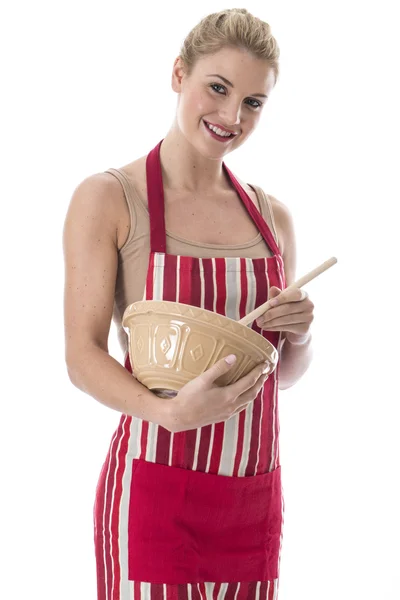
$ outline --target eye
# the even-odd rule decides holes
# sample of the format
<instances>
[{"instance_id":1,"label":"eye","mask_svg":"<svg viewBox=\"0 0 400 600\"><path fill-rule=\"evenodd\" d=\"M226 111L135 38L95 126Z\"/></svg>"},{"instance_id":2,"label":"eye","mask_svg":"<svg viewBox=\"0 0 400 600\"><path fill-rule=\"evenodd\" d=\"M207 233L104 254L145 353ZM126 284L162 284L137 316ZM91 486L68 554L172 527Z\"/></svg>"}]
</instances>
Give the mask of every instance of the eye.
<instances>
[{"instance_id":1,"label":"eye","mask_svg":"<svg viewBox=\"0 0 400 600\"><path fill-rule=\"evenodd\" d=\"M261 108L263 104L256 100L250 98L249 100L256 103L256 105L250 105L254 108Z\"/></svg>"},{"instance_id":2,"label":"eye","mask_svg":"<svg viewBox=\"0 0 400 600\"><path fill-rule=\"evenodd\" d=\"M250 107L256 109L260 108L262 107L262 103L258 101L251 98L249 98L248 101L256 103L254 104L249 104ZM223 90L227 90L226 89L223 85L217 84L211 84L210 86L217 94L221 94L222 93L218 91L214 88L222 88Z\"/></svg>"},{"instance_id":3,"label":"eye","mask_svg":"<svg viewBox=\"0 0 400 600\"><path fill-rule=\"evenodd\" d=\"M220 88L225 89L224 86L223 86L219 84L211 84L210 87L215 91L216 91L215 88L215 87L219 87ZM219 93L218 91L217 93Z\"/></svg>"}]
</instances>

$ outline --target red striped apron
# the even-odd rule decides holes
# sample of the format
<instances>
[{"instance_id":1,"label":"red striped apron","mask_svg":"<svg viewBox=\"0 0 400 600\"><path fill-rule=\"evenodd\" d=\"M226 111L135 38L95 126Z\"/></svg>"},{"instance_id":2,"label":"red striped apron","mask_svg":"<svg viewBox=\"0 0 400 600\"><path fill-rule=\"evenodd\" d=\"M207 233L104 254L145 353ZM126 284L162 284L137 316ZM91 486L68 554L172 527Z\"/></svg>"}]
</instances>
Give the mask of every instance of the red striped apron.
<instances>
[{"instance_id":1,"label":"red striped apron","mask_svg":"<svg viewBox=\"0 0 400 600\"><path fill-rule=\"evenodd\" d=\"M97 574L98 600L146 600L231 598L237 600L277 600L284 507L279 459L278 367L267 381L256 399L244 410L227 421L175 434L154 423L123 415L113 437L97 486L94 510L94 533ZM161 141L148 155L146 165L151 247L144 299L176 301L205 308L238 320L268 299L269 286L286 287L282 257L269 227L244 190L223 162L223 168L274 256L263 258L197 258L166 254L164 199L160 154ZM261 332L254 321L252 327L279 348L281 336L279 332ZM124 366L132 373L128 354Z\"/></svg>"}]
</instances>

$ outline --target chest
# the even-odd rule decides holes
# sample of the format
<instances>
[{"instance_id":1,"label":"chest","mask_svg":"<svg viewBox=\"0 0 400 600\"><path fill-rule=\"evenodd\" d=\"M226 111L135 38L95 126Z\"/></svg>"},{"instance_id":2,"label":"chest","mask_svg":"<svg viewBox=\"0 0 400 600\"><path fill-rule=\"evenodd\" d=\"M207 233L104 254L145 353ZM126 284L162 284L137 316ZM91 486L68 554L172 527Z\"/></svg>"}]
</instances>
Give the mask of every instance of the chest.
<instances>
[{"instance_id":1,"label":"chest","mask_svg":"<svg viewBox=\"0 0 400 600\"><path fill-rule=\"evenodd\" d=\"M238 245L253 241L258 235L259 231L236 191L232 189L210 193L186 193L168 190L164 188L166 230L169 234L201 244L226 245ZM139 161L123 167L142 203L148 207L147 189L144 165ZM256 207L260 210L259 200L255 191L249 186L240 182Z\"/></svg>"},{"instance_id":2,"label":"chest","mask_svg":"<svg viewBox=\"0 0 400 600\"><path fill-rule=\"evenodd\" d=\"M178 194L165 191L165 218L167 231L179 237L199 243L229 245L234 245L246 243L255 239L259 232L257 228L240 199L235 192L229 192L211 195Z\"/></svg>"}]
</instances>

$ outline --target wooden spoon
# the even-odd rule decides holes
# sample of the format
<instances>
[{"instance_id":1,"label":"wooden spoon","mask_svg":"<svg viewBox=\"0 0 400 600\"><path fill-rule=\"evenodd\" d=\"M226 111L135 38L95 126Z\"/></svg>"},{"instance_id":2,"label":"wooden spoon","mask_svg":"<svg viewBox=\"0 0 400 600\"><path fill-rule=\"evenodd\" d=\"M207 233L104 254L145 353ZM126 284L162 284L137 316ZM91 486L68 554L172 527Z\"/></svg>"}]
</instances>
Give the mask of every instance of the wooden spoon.
<instances>
[{"instance_id":1,"label":"wooden spoon","mask_svg":"<svg viewBox=\"0 0 400 600\"><path fill-rule=\"evenodd\" d=\"M308 273L286 288L281 293L288 289L295 288L300 288L309 282L317 277L322 273L337 263L337 259L333 257L323 263L319 266ZM257 308L246 315L241 319L238 322L244 325L247 325L256 319L264 313L270 308L270 299L268 301L261 305Z\"/></svg>"}]
</instances>

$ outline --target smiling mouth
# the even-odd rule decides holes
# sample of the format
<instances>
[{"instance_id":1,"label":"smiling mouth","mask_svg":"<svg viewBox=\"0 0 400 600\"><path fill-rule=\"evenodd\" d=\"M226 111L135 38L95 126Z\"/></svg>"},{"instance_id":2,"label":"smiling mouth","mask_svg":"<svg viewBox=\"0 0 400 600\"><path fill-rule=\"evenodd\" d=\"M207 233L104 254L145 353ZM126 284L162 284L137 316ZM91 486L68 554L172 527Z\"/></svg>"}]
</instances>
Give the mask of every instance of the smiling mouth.
<instances>
[{"instance_id":1,"label":"smiling mouth","mask_svg":"<svg viewBox=\"0 0 400 600\"><path fill-rule=\"evenodd\" d=\"M238 135L237 133L227 132L224 130L215 126L203 119L203 122L206 128L212 136L216 138L217 139L226 141L234 138ZM227 133L229 133L229 135L223 135L223 136L217 133L212 129L209 127L215 127L218 129Z\"/></svg>"}]
</instances>

